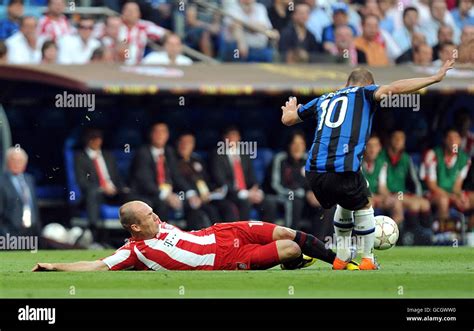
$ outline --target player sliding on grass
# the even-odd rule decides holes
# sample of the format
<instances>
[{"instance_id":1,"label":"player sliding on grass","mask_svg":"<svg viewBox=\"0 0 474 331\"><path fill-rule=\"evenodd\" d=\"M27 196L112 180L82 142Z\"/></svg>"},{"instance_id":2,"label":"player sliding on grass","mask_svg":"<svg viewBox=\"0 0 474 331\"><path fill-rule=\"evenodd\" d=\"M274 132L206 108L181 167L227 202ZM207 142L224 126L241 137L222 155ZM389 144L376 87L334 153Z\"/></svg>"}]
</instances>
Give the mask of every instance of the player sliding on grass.
<instances>
[{"instance_id":1,"label":"player sliding on grass","mask_svg":"<svg viewBox=\"0 0 474 331\"><path fill-rule=\"evenodd\" d=\"M230 223L218 223L210 227L197 231L185 232L176 227L161 221L150 206L140 201L133 201L123 205L120 209L120 221L122 225L131 235L129 241L112 255L101 260L70 263L37 263L32 271L92 271L132 269L139 270L206 270L267 269L282 263L284 268L293 269L305 267L314 263L314 258L320 259L330 264L334 262L335 254L332 250L325 248L325 244L312 235L269 223L252 221L245 221ZM352 267L357 268L357 264L351 264ZM310 256L305 258L303 254Z\"/></svg>"},{"instance_id":2,"label":"player sliding on grass","mask_svg":"<svg viewBox=\"0 0 474 331\"><path fill-rule=\"evenodd\" d=\"M362 260L360 264L360 270L373 270L379 268L373 256L375 221L368 185L360 170L361 162L366 143L370 135L372 121L378 102L384 98L399 94L411 93L443 80L448 70L453 68L454 60L447 60L435 76L400 80L387 85L375 86L373 76L367 69L359 68L352 71L347 80L346 87L314 99L305 105L298 105L296 98L290 98L282 108L282 123L290 126L306 120L317 120L317 126L313 142L306 165L306 177L315 195L322 206L327 209L337 206L334 218L337 250L337 257L333 264L333 269L340 270L345 269L352 258L349 244L352 231L358 238L357 242L362 243Z\"/></svg>"}]
</instances>

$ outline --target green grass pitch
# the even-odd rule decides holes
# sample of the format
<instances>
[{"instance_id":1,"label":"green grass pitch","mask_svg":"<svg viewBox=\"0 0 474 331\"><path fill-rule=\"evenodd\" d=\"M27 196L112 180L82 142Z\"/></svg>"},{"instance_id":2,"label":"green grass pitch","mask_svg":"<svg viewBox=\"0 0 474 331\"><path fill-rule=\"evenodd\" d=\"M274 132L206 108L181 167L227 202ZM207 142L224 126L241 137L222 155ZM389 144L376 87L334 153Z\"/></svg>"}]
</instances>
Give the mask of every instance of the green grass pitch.
<instances>
[{"instance_id":1,"label":"green grass pitch","mask_svg":"<svg viewBox=\"0 0 474 331\"><path fill-rule=\"evenodd\" d=\"M35 262L70 262L80 260L94 260L108 255L111 251L40 251L36 253L24 252L0 252L0 298L26 298L228 298L474 298L474 279L473 248L461 247L433 247L429 248L407 247L396 247L390 250L376 252L382 267L380 271L332 271L329 265L319 261L310 268L296 271L282 271L279 267L264 271L179 271L169 272L133 271L81 273L51 272L35 273L29 272Z\"/></svg>"}]
</instances>

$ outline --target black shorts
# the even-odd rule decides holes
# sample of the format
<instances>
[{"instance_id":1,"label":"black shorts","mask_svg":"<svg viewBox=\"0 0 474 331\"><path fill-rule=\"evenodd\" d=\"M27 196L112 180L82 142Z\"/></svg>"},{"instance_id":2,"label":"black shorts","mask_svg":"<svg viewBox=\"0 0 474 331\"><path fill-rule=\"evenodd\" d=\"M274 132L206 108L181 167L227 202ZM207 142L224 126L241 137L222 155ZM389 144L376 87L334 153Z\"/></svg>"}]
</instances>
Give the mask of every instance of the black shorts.
<instances>
[{"instance_id":1,"label":"black shorts","mask_svg":"<svg viewBox=\"0 0 474 331\"><path fill-rule=\"evenodd\" d=\"M361 172L335 172L319 173L306 171L306 178L313 192L323 208L329 209L337 204L346 209L351 210L357 210L361 209L369 203L369 198L371 195L366 179Z\"/></svg>"}]
</instances>

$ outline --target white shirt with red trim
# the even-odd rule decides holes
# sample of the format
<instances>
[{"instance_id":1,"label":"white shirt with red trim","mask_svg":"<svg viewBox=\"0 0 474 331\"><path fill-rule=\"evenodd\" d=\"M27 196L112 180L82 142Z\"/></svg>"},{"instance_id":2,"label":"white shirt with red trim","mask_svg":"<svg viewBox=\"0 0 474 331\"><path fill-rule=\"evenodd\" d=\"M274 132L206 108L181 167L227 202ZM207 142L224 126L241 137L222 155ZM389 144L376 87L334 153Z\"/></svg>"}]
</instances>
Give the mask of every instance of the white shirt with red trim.
<instances>
[{"instance_id":1,"label":"white shirt with red trim","mask_svg":"<svg viewBox=\"0 0 474 331\"><path fill-rule=\"evenodd\" d=\"M53 19L46 14L39 19L38 24L38 35L50 40L54 41L58 38L62 37L66 35L72 34L75 30L64 15L58 18Z\"/></svg>"},{"instance_id":2,"label":"white shirt with red trim","mask_svg":"<svg viewBox=\"0 0 474 331\"><path fill-rule=\"evenodd\" d=\"M213 227L197 231L186 232L176 227L164 222L158 222L159 232L154 238L145 240L131 240L120 248L112 255L102 260L111 270L124 270L128 269L143 270L152 270L156 271L165 270L213 270L215 261L217 246Z\"/></svg>"},{"instance_id":3,"label":"white shirt with red trim","mask_svg":"<svg viewBox=\"0 0 474 331\"><path fill-rule=\"evenodd\" d=\"M149 39L152 40L159 40L165 35L166 31L165 29L149 21L143 20L139 20L134 26L130 28L124 24L120 27L118 40L128 45L126 57L126 64L139 64L143 58L145 48Z\"/></svg>"}]
</instances>

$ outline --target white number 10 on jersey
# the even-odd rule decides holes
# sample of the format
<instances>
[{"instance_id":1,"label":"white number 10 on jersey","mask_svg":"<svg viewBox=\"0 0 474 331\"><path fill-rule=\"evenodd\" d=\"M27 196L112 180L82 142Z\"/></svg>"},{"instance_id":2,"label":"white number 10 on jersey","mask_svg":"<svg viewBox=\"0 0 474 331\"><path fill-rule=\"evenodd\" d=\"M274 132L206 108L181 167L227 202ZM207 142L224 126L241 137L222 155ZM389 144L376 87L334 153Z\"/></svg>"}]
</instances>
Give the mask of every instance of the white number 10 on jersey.
<instances>
[{"instance_id":1,"label":"white number 10 on jersey","mask_svg":"<svg viewBox=\"0 0 474 331\"><path fill-rule=\"evenodd\" d=\"M329 99L322 102L320 106L323 110L318 127L318 131L322 130L323 123L330 128L335 128L339 127L343 123L346 116L348 104L348 96L341 96L333 100ZM335 122L331 121L334 109L338 102L342 102L339 115Z\"/></svg>"}]
</instances>

